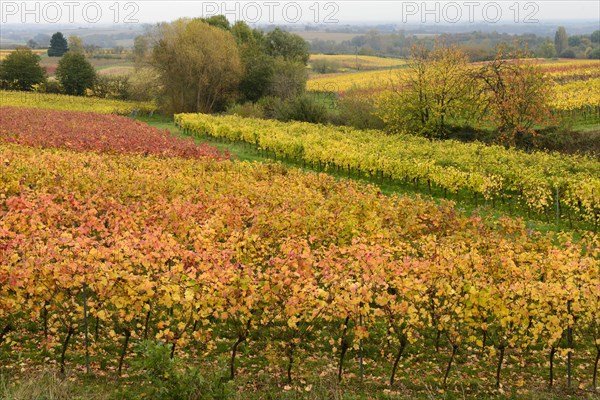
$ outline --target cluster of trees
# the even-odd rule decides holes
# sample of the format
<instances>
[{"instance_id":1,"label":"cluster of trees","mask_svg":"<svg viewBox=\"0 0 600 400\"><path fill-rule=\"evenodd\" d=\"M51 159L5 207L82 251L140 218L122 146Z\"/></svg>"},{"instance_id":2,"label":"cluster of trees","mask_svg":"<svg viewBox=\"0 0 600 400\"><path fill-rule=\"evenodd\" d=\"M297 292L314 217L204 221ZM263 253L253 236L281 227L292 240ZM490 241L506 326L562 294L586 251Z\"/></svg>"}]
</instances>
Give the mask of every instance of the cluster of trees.
<instances>
[{"instance_id":1,"label":"cluster of trees","mask_svg":"<svg viewBox=\"0 0 600 400\"><path fill-rule=\"evenodd\" d=\"M600 59L600 30L596 30L590 35L579 35L569 36L567 33L565 28L561 26L557 29L554 40L554 51L550 56L558 56L564 58L579 58Z\"/></svg>"},{"instance_id":2,"label":"cluster of trees","mask_svg":"<svg viewBox=\"0 0 600 400\"><path fill-rule=\"evenodd\" d=\"M59 92L75 95L83 95L90 91L95 96L142 100L157 99L165 113L188 112L211 112L224 110L233 103L256 102L261 99L273 99L277 101L294 101L304 94L307 77L306 66L309 56L309 45L300 36L276 29L267 33L251 28L243 21L231 25L223 15L209 18L180 19L171 23L159 24L135 39L133 54L137 69L132 77L106 77L98 76L86 58L91 56L79 37L71 36L67 40L59 31L51 37L48 55L61 57L56 72L59 88L54 81L48 81L46 72L40 64L40 57L27 48L20 48L9 56L0 66L0 80L3 88L15 90L33 90L45 85L46 91Z\"/></svg>"},{"instance_id":3,"label":"cluster of trees","mask_svg":"<svg viewBox=\"0 0 600 400\"><path fill-rule=\"evenodd\" d=\"M431 49L438 40L460 47L467 55L470 61L487 61L495 58L497 46L503 43L518 42L521 47L529 49L530 55L545 58L550 58L558 56L572 58L587 58L596 59L600 58L600 31L596 31L590 35L583 35L573 36L566 39L566 32L564 33L567 44L563 47L556 46L550 38L533 34L526 34L514 35L505 33L487 32L449 33L436 36L417 36L403 32L383 34L375 30L371 30L365 34L356 36L352 39L340 43L330 40L315 39L310 44L312 52L328 54L347 54L374 55L394 57L409 57L413 46L425 46ZM568 51L563 56L563 51Z\"/></svg>"},{"instance_id":4,"label":"cluster of trees","mask_svg":"<svg viewBox=\"0 0 600 400\"><path fill-rule=\"evenodd\" d=\"M83 40L78 35L70 35L66 39L61 32L57 32L50 37L49 35L39 34L35 37L27 41L26 47L33 49L47 49L49 57L60 57L68 51L74 51L84 53L89 56L94 56L100 52L101 47L94 44L84 44ZM118 54L124 53L125 49L123 46L114 46L111 52Z\"/></svg>"},{"instance_id":5,"label":"cluster of trees","mask_svg":"<svg viewBox=\"0 0 600 400\"><path fill-rule=\"evenodd\" d=\"M9 54L0 64L0 87L11 90L30 91L38 87L48 84L46 69L40 65L41 57L33 52L29 47L19 47ZM96 72L94 68L81 51L72 51L65 52L58 64L56 71L56 77L62 91L67 94L74 95L84 95L87 89L91 89L96 81ZM55 42L61 47L63 43Z\"/></svg>"},{"instance_id":6,"label":"cluster of trees","mask_svg":"<svg viewBox=\"0 0 600 400\"><path fill-rule=\"evenodd\" d=\"M116 49L116 51L124 51L125 47L118 45L118 41L123 40L132 39L135 35L139 34L139 31L132 31L130 32L125 32L105 34L99 33L87 33L85 36L86 52L92 52L96 50L110 48ZM26 46L32 49L47 49L50 45L51 35L39 33L27 41ZM68 37L69 43L71 43L71 36ZM19 40L22 38L18 38L15 40Z\"/></svg>"},{"instance_id":7,"label":"cluster of trees","mask_svg":"<svg viewBox=\"0 0 600 400\"><path fill-rule=\"evenodd\" d=\"M534 129L552 120L548 101L551 87L539 67L521 60L522 55L507 50L505 46L500 46L494 60L474 68L468 64L468 56L458 48L437 46L430 50L422 46L416 46L412 49L408 70L400 74L397 88L383 99L379 112L391 132L415 133L432 138L447 138L455 128L468 125L492 127L498 132L498 140L508 145L528 146L536 134Z\"/></svg>"},{"instance_id":8,"label":"cluster of trees","mask_svg":"<svg viewBox=\"0 0 600 400\"><path fill-rule=\"evenodd\" d=\"M210 112L222 110L235 101L256 101L269 95L282 99L294 98L302 94L305 89L307 76L305 67L309 57L309 46L300 36L277 29L267 33L249 27L246 23L239 21L232 25L223 15L209 18L180 19L171 23L160 24L135 40L134 55L138 69L148 69L155 75L154 86L159 88L159 99L164 110L170 113L183 112Z\"/></svg>"}]
</instances>

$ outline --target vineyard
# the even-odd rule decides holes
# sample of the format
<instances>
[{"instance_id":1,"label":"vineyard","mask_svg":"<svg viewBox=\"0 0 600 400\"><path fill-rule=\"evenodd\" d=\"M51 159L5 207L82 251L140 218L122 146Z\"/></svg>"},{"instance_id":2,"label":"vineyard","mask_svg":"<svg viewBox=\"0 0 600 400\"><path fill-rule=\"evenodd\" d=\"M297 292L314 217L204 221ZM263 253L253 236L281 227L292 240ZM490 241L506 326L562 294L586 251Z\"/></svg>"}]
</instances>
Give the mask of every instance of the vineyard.
<instances>
[{"instance_id":1,"label":"vineyard","mask_svg":"<svg viewBox=\"0 0 600 400\"><path fill-rule=\"evenodd\" d=\"M556 83L562 83L574 80L582 80L600 77L600 61L595 61L573 60L572 61L554 62L543 63L539 64L542 70L550 76Z\"/></svg>"},{"instance_id":2,"label":"vineyard","mask_svg":"<svg viewBox=\"0 0 600 400\"><path fill-rule=\"evenodd\" d=\"M538 64L541 69L552 81L555 95L550 101L551 107L559 113L579 111L585 115L597 118L600 112L600 62L596 61L575 60L569 61L546 63L542 63L538 61L531 61ZM349 73L337 73L314 76L308 81L307 90L318 92L346 94L351 93L360 96L376 96L382 92L397 89L400 81L406 76L408 70L398 70L388 69L384 70Z\"/></svg>"},{"instance_id":3,"label":"vineyard","mask_svg":"<svg viewBox=\"0 0 600 400\"><path fill-rule=\"evenodd\" d=\"M432 141L410 135L387 135L379 131L363 131L350 128L325 126L306 123L283 123L275 121L241 118L234 116L214 116L202 114L178 114L175 121L185 130L200 137L209 136L249 143L271 153L277 158L286 158L326 170L347 170L366 175L374 180L390 179L424 185L431 191L433 186L456 196L469 196L474 202L501 203L546 215L548 219L581 220L596 232L600 221L600 161L582 156L569 156L540 152L528 153L503 147L453 141Z\"/></svg>"},{"instance_id":4,"label":"vineyard","mask_svg":"<svg viewBox=\"0 0 600 400\"><path fill-rule=\"evenodd\" d=\"M334 63L340 68L344 69L365 70L399 67L405 65L406 61L399 59L360 55L335 55L315 54L311 54L309 62L320 61L325 61Z\"/></svg>"},{"instance_id":5,"label":"vineyard","mask_svg":"<svg viewBox=\"0 0 600 400\"><path fill-rule=\"evenodd\" d=\"M566 235L548 236L529 231L521 221L509 219L487 222L476 216L462 217L449 202L435 203L407 197L382 196L376 188L277 165L68 151L1 144L0 209L0 296L1 346L9 362L19 355L38 352L62 369L83 366L86 355L94 372L109 366L115 374L127 373L137 342L150 338L166 342L171 352L210 369L212 360L223 360L228 378L268 379L283 390L311 391L310 383L325 377L346 382L363 381L372 388L427 393L428 388L456 391L476 397L483 393L527 394L546 384L564 385L568 376L581 396L597 384L598 357L600 353L599 237L587 234L575 243ZM257 359L267 360L267 366L257 366Z\"/></svg>"},{"instance_id":6,"label":"vineyard","mask_svg":"<svg viewBox=\"0 0 600 400\"><path fill-rule=\"evenodd\" d=\"M600 30L592 18L600 13L599 1L555 2L547 7L529 2L404 3L403 2L265 2L182 4L121 2L2 4L0 67L0 400L600 400Z\"/></svg>"},{"instance_id":7,"label":"vineyard","mask_svg":"<svg viewBox=\"0 0 600 400\"><path fill-rule=\"evenodd\" d=\"M47 109L67 111L90 111L102 114L111 114L126 115L142 113L143 114L150 114L156 111L156 106L151 103L125 101L104 99L95 97L89 97L71 96L56 94L52 94L28 92L4 91L0 89L0 106L7 106L33 108Z\"/></svg>"},{"instance_id":8,"label":"vineyard","mask_svg":"<svg viewBox=\"0 0 600 400\"><path fill-rule=\"evenodd\" d=\"M399 74L406 73L401 69L388 69L384 70L368 71L346 73L337 73L317 75L310 78L307 83L307 90L316 92L337 93L344 93L351 90L358 90L362 91L371 90L379 92L391 89L394 83L398 80Z\"/></svg>"},{"instance_id":9,"label":"vineyard","mask_svg":"<svg viewBox=\"0 0 600 400\"><path fill-rule=\"evenodd\" d=\"M600 106L600 77L596 77L588 80L574 80L561 85L557 85L554 92L554 96L551 100L551 105L555 110L562 111L570 111L579 110L594 115L598 115Z\"/></svg>"},{"instance_id":10,"label":"vineyard","mask_svg":"<svg viewBox=\"0 0 600 400\"><path fill-rule=\"evenodd\" d=\"M70 149L78 151L89 151L149 154L164 156L176 156L188 158L196 158L209 157L215 159L226 158L215 149L205 144L197 145L192 140L175 138L167 131L163 131L125 117L113 115L105 115L88 112L55 111L31 108L1 107L2 121L0 128L0 142L18 143L23 145Z\"/></svg>"},{"instance_id":11,"label":"vineyard","mask_svg":"<svg viewBox=\"0 0 600 400\"><path fill-rule=\"evenodd\" d=\"M276 398L332 399L377 394L370 398L531 398L565 392L567 398L594 398L600 386L600 161L592 156L551 153L448 140L429 140L418 136L327 125L216 115L183 113L151 126L139 120L158 121L156 104L50 94L0 91L0 398L4 394L6 374L17 381L41 370L55 370L64 381L107 379L110 398L122 398L119 385L131 388L127 398L184 398L187 371L202 371L192 377L223 392L214 398L226 398L225 387L246 399L263 398L270 389ZM325 73L309 79L308 90L333 97L356 96L376 101L386 91L397 89L407 61L365 56L312 55L311 62L321 62L319 72L357 70L351 73ZM551 81L554 96L549 101L555 114L595 122L600 108L600 70L596 61L560 61L538 64ZM153 346L166 350L164 363L179 366L150 379L145 361L158 362L147 350ZM236 148L256 153L265 163L236 161ZM386 184L415 195L386 194ZM172 385L175 395L160 391ZM184 132L176 137L167 128Z\"/></svg>"},{"instance_id":12,"label":"vineyard","mask_svg":"<svg viewBox=\"0 0 600 400\"><path fill-rule=\"evenodd\" d=\"M4 49L0 49L0 61L6 58L9 54L13 52L15 50ZM36 54L41 56L47 53L47 49L33 49L32 52Z\"/></svg>"}]
</instances>

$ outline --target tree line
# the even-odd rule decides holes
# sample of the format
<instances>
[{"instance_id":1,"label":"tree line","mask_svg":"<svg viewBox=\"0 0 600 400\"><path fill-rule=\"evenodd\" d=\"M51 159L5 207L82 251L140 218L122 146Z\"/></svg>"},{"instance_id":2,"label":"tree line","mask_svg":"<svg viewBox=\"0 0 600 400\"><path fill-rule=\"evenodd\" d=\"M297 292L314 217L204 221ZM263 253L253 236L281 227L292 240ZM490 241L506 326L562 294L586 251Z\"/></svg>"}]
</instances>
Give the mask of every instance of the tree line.
<instances>
[{"instance_id":1,"label":"tree line","mask_svg":"<svg viewBox=\"0 0 600 400\"><path fill-rule=\"evenodd\" d=\"M459 33L445 33L440 35L420 36L401 31L394 33L383 33L373 30L340 43L332 40L314 39L310 44L310 49L312 53L374 55L390 57L409 57L413 46L418 45L433 48L436 42L442 41L460 47L467 55L470 61L490 61L496 56L496 47L503 43L518 42L520 47L528 49L530 56L545 58L561 57L566 58L577 58L600 59L600 29L588 35L568 35L564 27L559 27L554 41L550 38L533 34L524 34L516 35L505 33L479 31Z\"/></svg>"},{"instance_id":2,"label":"tree line","mask_svg":"<svg viewBox=\"0 0 600 400\"><path fill-rule=\"evenodd\" d=\"M173 22L160 24L152 28L145 34L136 38L134 46L134 56L138 71L145 71L151 79L162 109L170 114L180 112L208 112L221 111L235 101L255 101L270 96L281 99L295 98L304 92L307 78L306 66L309 56L309 44L297 35L277 29L267 33L249 27L245 22L239 21L232 25L223 15L209 18L180 19Z\"/></svg>"},{"instance_id":3,"label":"tree line","mask_svg":"<svg viewBox=\"0 0 600 400\"><path fill-rule=\"evenodd\" d=\"M265 33L240 21L232 25L223 15L209 18L180 19L170 23L157 24L135 39L133 53L137 72L130 77L104 77L96 75L93 67L86 58L86 51L80 38L70 36L68 42L60 32L53 35L47 55L61 57L56 73L61 92L74 95L94 94L103 97L128 98L127 89L134 82L137 86L135 91L145 98L132 98L138 100L157 100L163 112L170 114L181 112L209 112L222 111L235 102L255 102L263 98L270 98L282 101L296 98L305 91L307 76L306 66L309 56L309 45L300 36L278 29ZM0 83L3 89L22 90L49 90L52 82L48 80L46 72L40 64L41 57L25 47L14 50L0 65Z\"/></svg>"},{"instance_id":4,"label":"tree line","mask_svg":"<svg viewBox=\"0 0 600 400\"><path fill-rule=\"evenodd\" d=\"M70 36L68 42L61 32L57 32L52 37L47 53L49 57L61 57L56 70L57 81L65 94L82 96L86 94L86 90L93 87L97 78L95 69L85 56L81 39L75 36ZM42 89L47 92L48 79L46 69L40 65L41 59L39 54L35 53L28 47L23 46L17 48L6 57L0 64L0 88L5 89L23 91L29 91Z\"/></svg>"}]
</instances>

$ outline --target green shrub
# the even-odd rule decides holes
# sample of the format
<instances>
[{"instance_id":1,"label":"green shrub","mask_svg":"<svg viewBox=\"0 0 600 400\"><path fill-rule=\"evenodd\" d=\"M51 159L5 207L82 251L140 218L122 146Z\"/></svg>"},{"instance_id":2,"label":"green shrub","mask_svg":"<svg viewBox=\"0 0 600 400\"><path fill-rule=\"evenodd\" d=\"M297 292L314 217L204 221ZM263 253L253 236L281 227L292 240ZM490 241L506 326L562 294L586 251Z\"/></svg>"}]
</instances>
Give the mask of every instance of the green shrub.
<instances>
[{"instance_id":1,"label":"green shrub","mask_svg":"<svg viewBox=\"0 0 600 400\"><path fill-rule=\"evenodd\" d=\"M385 125L383 121L376 113L376 108L370 101L355 97L347 96L348 97L343 97L338 100L339 117L338 117L342 124L351 126L360 129L383 129Z\"/></svg>"},{"instance_id":2,"label":"green shrub","mask_svg":"<svg viewBox=\"0 0 600 400\"><path fill-rule=\"evenodd\" d=\"M229 398L231 388L220 378L206 379L196 367L183 367L179 359L171 357L171 345L160 342L144 341L139 345L138 350L141 356L134 365L143 370L145 377L150 384L148 398L160 400L188 400L221 399Z\"/></svg>"},{"instance_id":3,"label":"green shrub","mask_svg":"<svg viewBox=\"0 0 600 400\"><path fill-rule=\"evenodd\" d=\"M120 76L98 75L97 76L92 89L93 96L109 99L126 100L130 99L129 92L130 83L127 76Z\"/></svg>"},{"instance_id":4,"label":"green shrub","mask_svg":"<svg viewBox=\"0 0 600 400\"><path fill-rule=\"evenodd\" d=\"M275 111L275 118L282 121L291 121L289 120L301 121L313 123L326 123L328 115L327 110L324 104L320 103L313 97L307 95L303 95L283 102L279 104Z\"/></svg>"},{"instance_id":5,"label":"green shrub","mask_svg":"<svg viewBox=\"0 0 600 400\"><path fill-rule=\"evenodd\" d=\"M307 78L308 78L305 65L299 62L289 61L282 59L276 59L273 63L273 74L268 91L269 94L284 100L292 99L303 94L306 87Z\"/></svg>"},{"instance_id":6,"label":"green shrub","mask_svg":"<svg viewBox=\"0 0 600 400\"><path fill-rule=\"evenodd\" d=\"M276 119L277 112L282 106L283 102L280 98L273 96L267 96L257 100L257 104L263 111L264 118L271 119Z\"/></svg>"},{"instance_id":7,"label":"green shrub","mask_svg":"<svg viewBox=\"0 0 600 400\"><path fill-rule=\"evenodd\" d=\"M600 59L600 48L596 48L588 53L588 58L591 59Z\"/></svg>"},{"instance_id":8,"label":"green shrub","mask_svg":"<svg viewBox=\"0 0 600 400\"><path fill-rule=\"evenodd\" d=\"M566 49L560 53L559 57L564 58L572 58L570 59L576 58L576 55L573 49Z\"/></svg>"},{"instance_id":9,"label":"green shrub","mask_svg":"<svg viewBox=\"0 0 600 400\"><path fill-rule=\"evenodd\" d=\"M247 102L242 104L235 104L227 109L226 114L232 115L236 115L241 117L250 118L265 118L265 113L263 107L258 103Z\"/></svg>"},{"instance_id":10,"label":"green shrub","mask_svg":"<svg viewBox=\"0 0 600 400\"><path fill-rule=\"evenodd\" d=\"M130 75L128 79L128 90L129 100L136 101L153 101L159 97L160 89L160 83L156 74L154 71L148 68L137 68L135 73Z\"/></svg>"},{"instance_id":11,"label":"green shrub","mask_svg":"<svg viewBox=\"0 0 600 400\"><path fill-rule=\"evenodd\" d=\"M319 59L312 62L312 67L313 71L314 71L321 74L329 73L333 73L339 71L339 67L338 63L331 61L323 59Z\"/></svg>"},{"instance_id":12,"label":"green shrub","mask_svg":"<svg viewBox=\"0 0 600 400\"><path fill-rule=\"evenodd\" d=\"M44 85L40 86L39 91L40 92L52 94L60 94L64 93L64 91L62 87L58 81L54 79L49 79Z\"/></svg>"}]
</instances>

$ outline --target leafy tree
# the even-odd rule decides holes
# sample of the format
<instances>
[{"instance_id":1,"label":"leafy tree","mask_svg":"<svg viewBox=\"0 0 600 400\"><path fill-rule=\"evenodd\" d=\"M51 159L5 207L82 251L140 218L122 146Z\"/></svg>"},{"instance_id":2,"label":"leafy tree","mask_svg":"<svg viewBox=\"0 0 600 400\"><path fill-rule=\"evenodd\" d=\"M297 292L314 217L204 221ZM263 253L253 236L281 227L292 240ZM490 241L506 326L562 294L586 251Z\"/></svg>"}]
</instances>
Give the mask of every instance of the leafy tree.
<instances>
[{"instance_id":1,"label":"leafy tree","mask_svg":"<svg viewBox=\"0 0 600 400\"><path fill-rule=\"evenodd\" d=\"M142 68L136 68L136 73L129 75L127 82L127 94L129 100L142 101L151 101L159 98L162 90L158 74L153 68L147 66Z\"/></svg>"},{"instance_id":2,"label":"leafy tree","mask_svg":"<svg viewBox=\"0 0 600 400\"><path fill-rule=\"evenodd\" d=\"M84 45L84 49L86 54L91 57L94 57L95 53L101 48L98 45L90 44L86 45Z\"/></svg>"},{"instance_id":3,"label":"leafy tree","mask_svg":"<svg viewBox=\"0 0 600 400\"><path fill-rule=\"evenodd\" d=\"M374 49L368 46L363 46L365 47L361 47L361 48L358 52L359 55L370 56L374 56L375 54L375 53Z\"/></svg>"},{"instance_id":4,"label":"leafy tree","mask_svg":"<svg viewBox=\"0 0 600 400\"><path fill-rule=\"evenodd\" d=\"M307 42L298 35L284 31L277 27L276 29L266 34L264 38L264 50L273 60L273 73L269 87L268 93L281 99L287 99L301 95L305 91L307 76L306 67L309 57L309 46Z\"/></svg>"},{"instance_id":5,"label":"leafy tree","mask_svg":"<svg viewBox=\"0 0 600 400\"><path fill-rule=\"evenodd\" d=\"M265 45L267 54L268 54L274 57L281 57L288 61L300 62L306 65L309 58L309 44L302 38L295 34L284 31L279 28L277 28L265 35Z\"/></svg>"},{"instance_id":6,"label":"leafy tree","mask_svg":"<svg viewBox=\"0 0 600 400\"><path fill-rule=\"evenodd\" d=\"M517 53L509 53L501 46L494 60L484 65L475 73L482 86L482 95L484 102L483 114L496 126L499 134L499 140L506 145L532 145L532 139L536 134L534 128L548 123L553 120L548 102L551 97L551 84L538 65L526 61Z\"/></svg>"},{"instance_id":7,"label":"leafy tree","mask_svg":"<svg viewBox=\"0 0 600 400\"><path fill-rule=\"evenodd\" d=\"M269 95L275 96L281 99L287 99L299 95L304 92L307 78L305 67L309 56L307 43L300 36L277 29L265 35L257 29L251 29L245 22L236 22L231 28L231 32L234 36L238 45L244 68L244 75L240 83L240 92L244 100L256 101L260 98Z\"/></svg>"},{"instance_id":8,"label":"leafy tree","mask_svg":"<svg viewBox=\"0 0 600 400\"><path fill-rule=\"evenodd\" d=\"M339 68L339 66L336 62L327 60L325 59L320 59L313 62L312 63L312 70L318 73L323 74L337 72Z\"/></svg>"},{"instance_id":9,"label":"leafy tree","mask_svg":"<svg viewBox=\"0 0 600 400\"><path fill-rule=\"evenodd\" d=\"M306 83L308 77L305 65L303 63L296 61L291 61L280 58L276 58L273 63L273 74L272 79L268 88L268 93L273 96L283 99L288 99L299 96L305 91Z\"/></svg>"},{"instance_id":10,"label":"leafy tree","mask_svg":"<svg viewBox=\"0 0 600 400\"><path fill-rule=\"evenodd\" d=\"M156 43L153 49L149 63L157 72L163 88L163 101L168 112L210 112L224 107L228 101L235 93L242 76L243 71L238 48L231 33L212 26L200 19L180 19L173 22L159 26L155 37Z\"/></svg>"},{"instance_id":11,"label":"leafy tree","mask_svg":"<svg viewBox=\"0 0 600 400\"><path fill-rule=\"evenodd\" d=\"M588 58L591 59L600 59L600 48L597 48L593 50L588 54Z\"/></svg>"},{"instance_id":12,"label":"leafy tree","mask_svg":"<svg viewBox=\"0 0 600 400\"><path fill-rule=\"evenodd\" d=\"M0 64L0 81L10 89L24 91L31 91L34 85L46 82L46 71L40 64L41 57L34 53L28 47L19 47L10 53Z\"/></svg>"},{"instance_id":13,"label":"leafy tree","mask_svg":"<svg viewBox=\"0 0 600 400\"><path fill-rule=\"evenodd\" d=\"M69 51L72 52L85 54L85 50L82 39L79 37L75 35L70 35L68 38Z\"/></svg>"},{"instance_id":14,"label":"leafy tree","mask_svg":"<svg viewBox=\"0 0 600 400\"><path fill-rule=\"evenodd\" d=\"M561 54L562 52L568 48L568 37L565 28L561 26L562 27L559 27L555 35L555 46L556 52L557 54Z\"/></svg>"},{"instance_id":15,"label":"leafy tree","mask_svg":"<svg viewBox=\"0 0 600 400\"><path fill-rule=\"evenodd\" d=\"M377 114L377 110L372 99L361 96L346 95L337 100L337 107L339 111L339 120L341 124L352 126L358 129L376 129L381 130L386 127L380 117Z\"/></svg>"},{"instance_id":16,"label":"leafy tree","mask_svg":"<svg viewBox=\"0 0 600 400\"><path fill-rule=\"evenodd\" d=\"M568 38L568 46L571 47L576 47L582 44L582 37L580 36L571 36L569 37Z\"/></svg>"},{"instance_id":17,"label":"leafy tree","mask_svg":"<svg viewBox=\"0 0 600 400\"><path fill-rule=\"evenodd\" d=\"M93 93L93 96L102 98L124 100L129 99L129 88L130 86L128 76L108 75L98 75L95 81L92 89Z\"/></svg>"},{"instance_id":18,"label":"leafy tree","mask_svg":"<svg viewBox=\"0 0 600 400\"><path fill-rule=\"evenodd\" d=\"M313 123L326 123L327 110L324 104L320 103L315 98L305 94L300 96L295 97L285 102L280 103L276 112L277 119L284 121L288 121L292 120L297 121L303 121Z\"/></svg>"},{"instance_id":19,"label":"leafy tree","mask_svg":"<svg viewBox=\"0 0 600 400\"><path fill-rule=\"evenodd\" d=\"M59 62L57 67L56 74L58 80L64 89L66 94L84 96L86 89L93 88L96 77L96 73L94 68L82 53L75 53L67 52Z\"/></svg>"},{"instance_id":20,"label":"leafy tree","mask_svg":"<svg viewBox=\"0 0 600 400\"><path fill-rule=\"evenodd\" d=\"M39 45L35 40L31 39L27 41L27 47L31 48L32 49L36 49L40 46Z\"/></svg>"},{"instance_id":21,"label":"leafy tree","mask_svg":"<svg viewBox=\"0 0 600 400\"><path fill-rule=\"evenodd\" d=\"M149 40L147 35L139 35L134 38L133 53L133 57L136 64L143 63L148 54Z\"/></svg>"},{"instance_id":22,"label":"leafy tree","mask_svg":"<svg viewBox=\"0 0 600 400\"><path fill-rule=\"evenodd\" d=\"M551 41L548 41L546 42L540 46L537 52L537 56L543 58L552 58L557 56L555 46Z\"/></svg>"},{"instance_id":23,"label":"leafy tree","mask_svg":"<svg viewBox=\"0 0 600 400\"><path fill-rule=\"evenodd\" d=\"M446 47L436 46L431 52L422 46L415 46L412 50L406 73L399 75L400 79L394 91L382 99L380 115L391 132L399 132L414 133L428 137L447 138L451 124L463 119L468 118L472 104L470 96L473 86L468 70L468 59L465 53L455 47Z\"/></svg>"},{"instance_id":24,"label":"leafy tree","mask_svg":"<svg viewBox=\"0 0 600 400\"><path fill-rule=\"evenodd\" d=\"M569 58L573 59L577 57L575 51L572 49L569 48L561 52L559 56L562 58Z\"/></svg>"},{"instance_id":25,"label":"leafy tree","mask_svg":"<svg viewBox=\"0 0 600 400\"><path fill-rule=\"evenodd\" d=\"M600 43L600 30L597 30L593 32L590 37L592 43Z\"/></svg>"},{"instance_id":26,"label":"leafy tree","mask_svg":"<svg viewBox=\"0 0 600 400\"><path fill-rule=\"evenodd\" d=\"M275 69L274 66L274 58L265 53L264 44L264 34L259 30L250 28L244 21L237 21L231 28L231 32L235 39L238 46L244 71L239 87L240 93L242 100L248 100L254 102L268 94L269 89L272 82Z\"/></svg>"},{"instance_id":27,"label":"leafy tree","mask_svg":"<svg viewBox=\"0 0 600 400\"><path fill-rule=\"evenodd\" d=\"M50 42L50 46L48 50L48 57L61 57L69 50L67 41L61 32L56 32L58 33L53 34Z\"/></svg>"},{"instance_id":28,"label":"leafy tree","mask_svg":"<svg viewBox=\"0 0 600 400\"><path fill-rule=\"evenodd\" d=\"M224 15L216 15L208 18L203 18L202 20L208 24L215 27L228 31L231 29L230 23Z\"/></svg>"},{"instance_id":29,"label":"leafy tree","mask_svg":"<svg viewBox=\"0 0 600 400\"><path fill-rule=\"evenodd\" d=\"M231 28L230 30L236 40L236 42L239 46L250 45L256 47L264 45L265 38L263 32L257 29L253 29L248 26L244 21L237 21Z\"/></svg>"},{"instance_id":30,"label":"leafy tree","mask_svg":"<svg viewBox=\"0 0 600 400\"><path fill-rule=\"evenodd\" d=\"M242 46L240 50L240 54L244 69L244 73L239 85L240 94L243 100L256 101L268 94L272 86L275 71L274 60L263 52L259 47L253 46Z\"/></svg>"},{"instance_id":31,"label":"leafy tree","mask_svg":"<svg viewBox=\"0 0 600 400\"><path fill-rule=\"evenodd\" d=\"M43 34L39 33L41 34L37 34L31 39L34 41L38 44L38 48L42 49L43 48L48 48L50 44L51 35Z\"/></svg>"}]
</instances>

